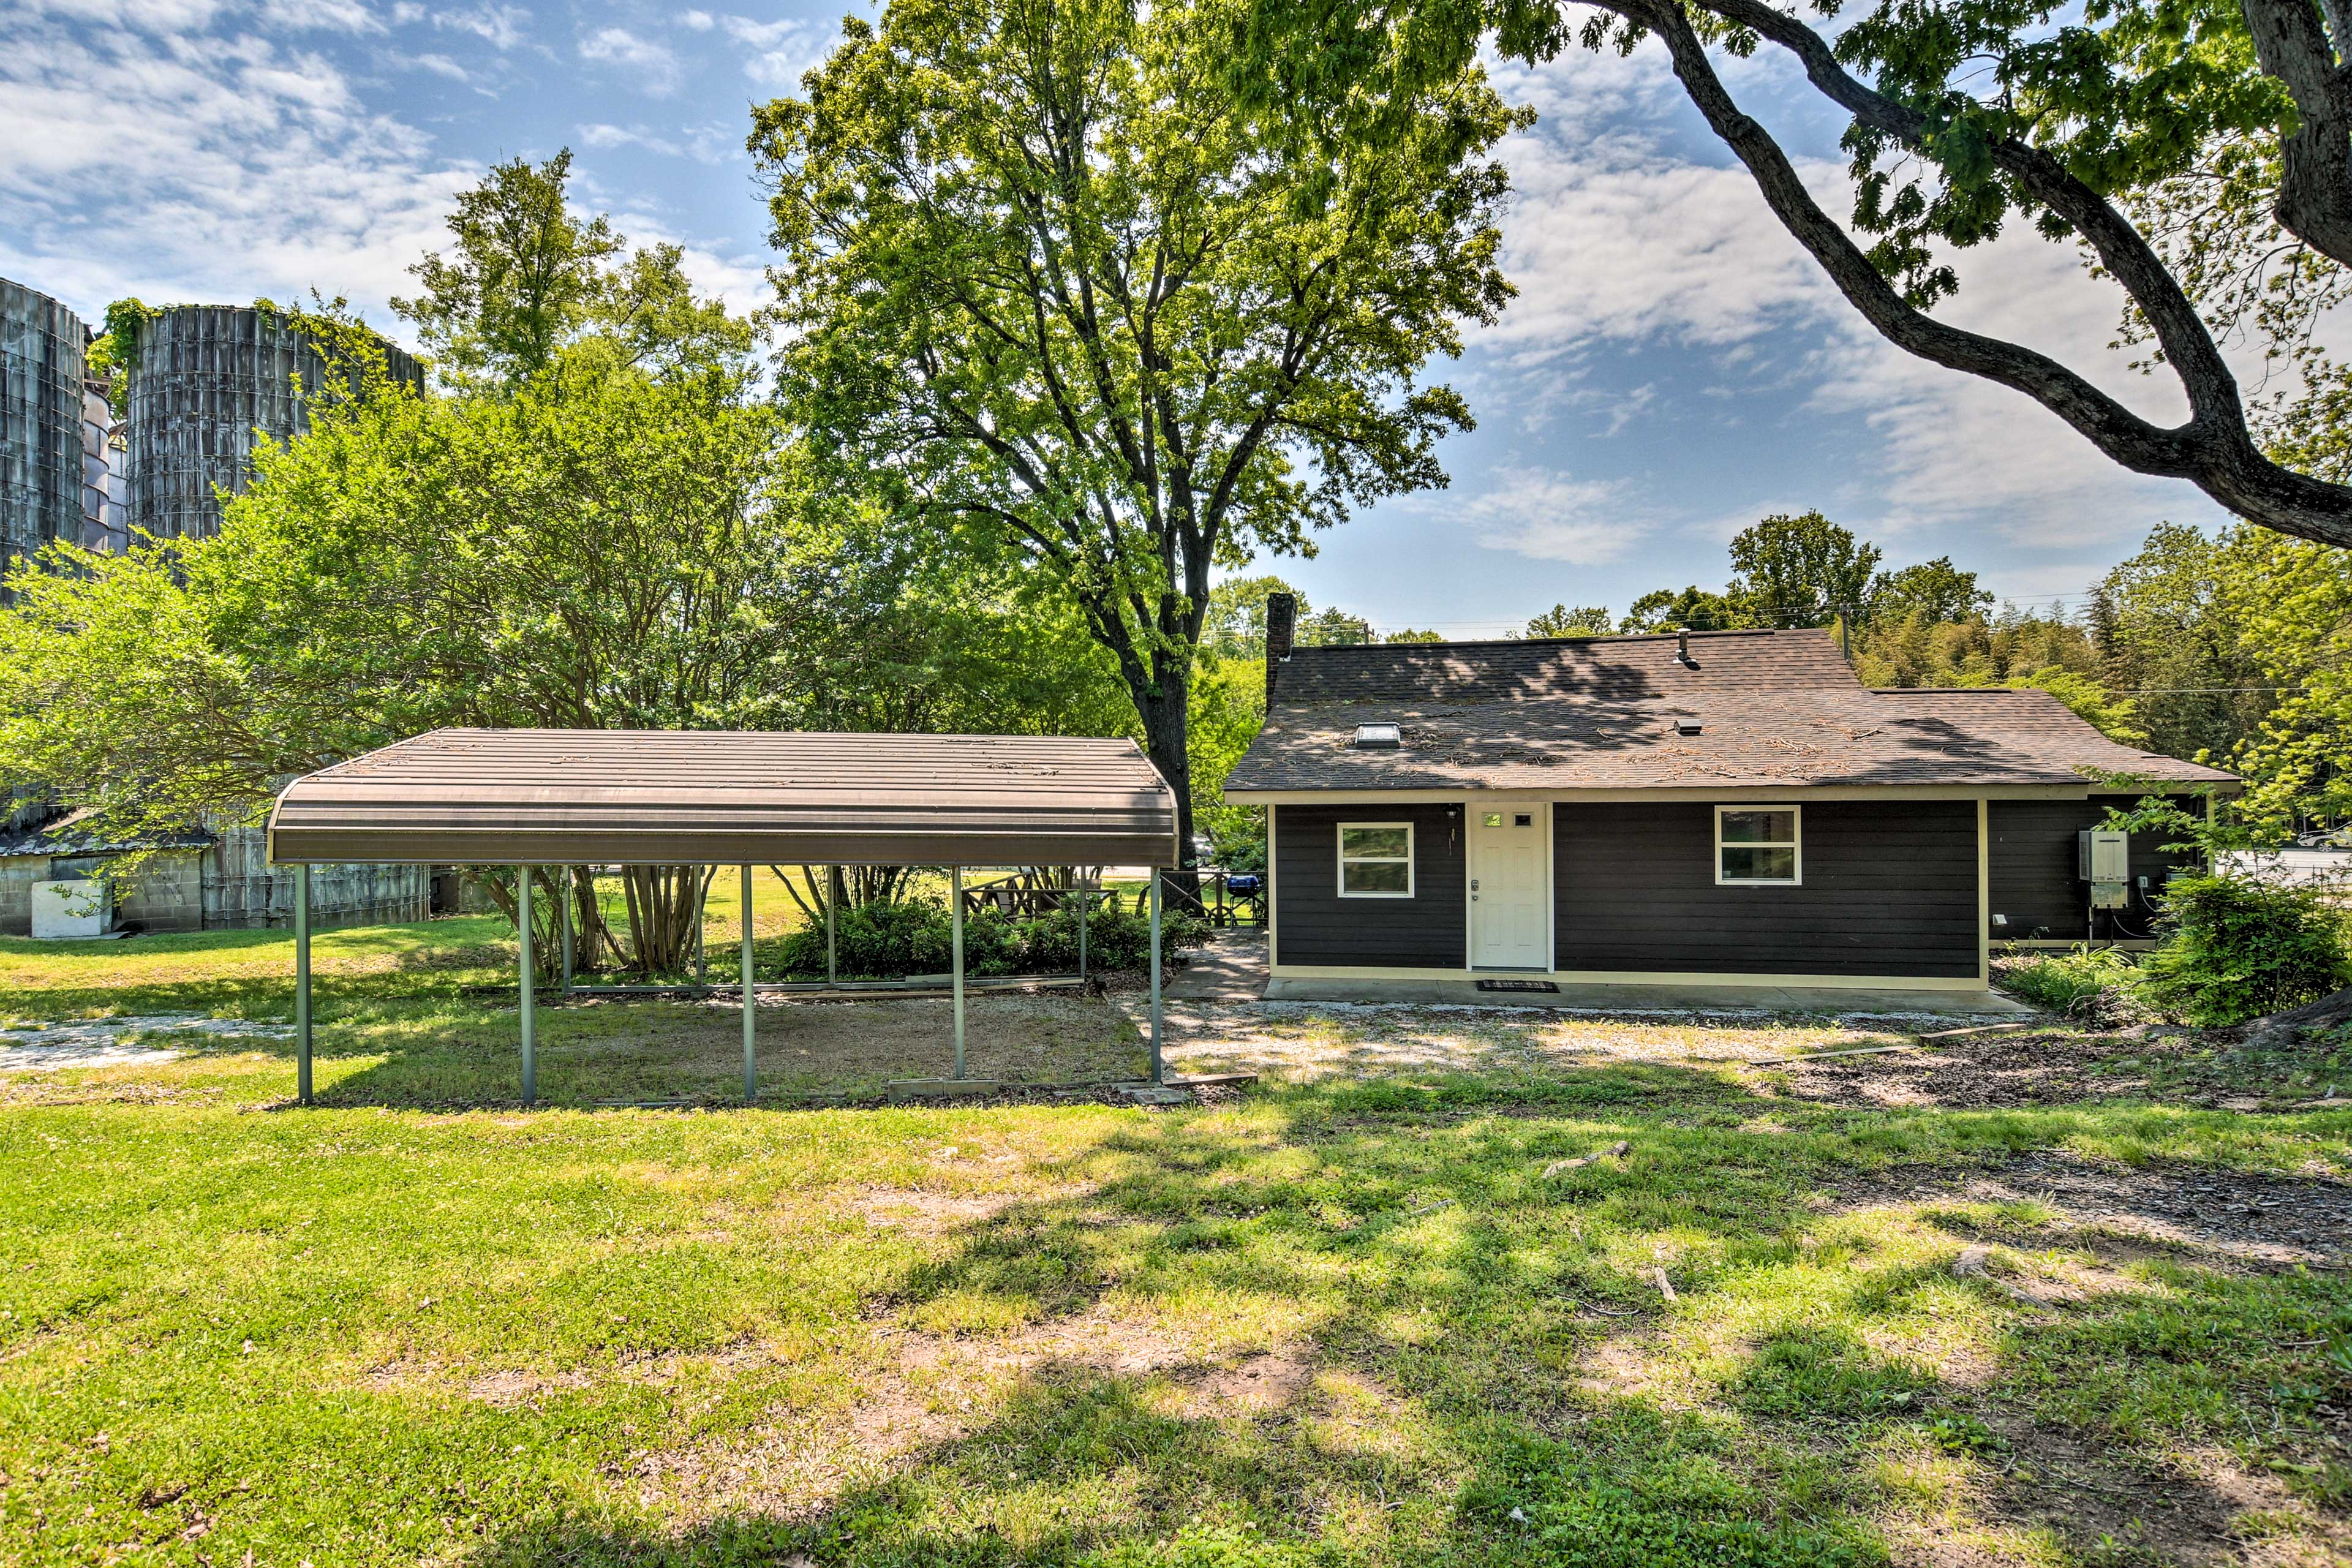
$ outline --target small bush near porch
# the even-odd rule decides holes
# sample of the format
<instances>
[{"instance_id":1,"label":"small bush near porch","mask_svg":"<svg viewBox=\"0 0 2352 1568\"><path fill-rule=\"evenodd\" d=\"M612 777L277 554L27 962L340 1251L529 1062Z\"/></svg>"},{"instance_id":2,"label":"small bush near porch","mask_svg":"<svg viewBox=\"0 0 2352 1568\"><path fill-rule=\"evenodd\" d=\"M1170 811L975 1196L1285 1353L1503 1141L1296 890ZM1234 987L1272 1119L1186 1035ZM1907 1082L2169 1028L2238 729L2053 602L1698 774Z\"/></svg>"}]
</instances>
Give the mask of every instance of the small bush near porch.
<instances>
[{"instance_id":1,"label":"small bush near porch","mask_svg":"<svg viewBox=\"0 0 2352 1568\"><path fill-rule=\"evenodd\" d=\"M2352 1377L2352 1113L2325 1097L2352 1057L2330 1038L2257 1059L2200 1035L2152 1041L2065 1026L1916 1048L1902 1019L1621 1017L1185 1004L1175 1025L1177 1066L1260 1066L1261 1089L1167 1113L1090 1104L686 1110L450 1108L511 1073L512 1005L463 987L506 973L488 922L446 921L322 938L321 1107L296 1111L284 1044L186 1039L177 1060L0 1079L0 1559L12 1563L1418 1564L2336 1562L2345 1551ZM99 1009L283 1020L289 1001L282 936L61 948L0 942L0 1022L78 1018ZM629 1083L630 1040L699 1027L689 1006L557 1012L579 1072ZM1905 1050L1759 1068L1751 1061L1874 1044Z\"/></svg>"}]
</instances>

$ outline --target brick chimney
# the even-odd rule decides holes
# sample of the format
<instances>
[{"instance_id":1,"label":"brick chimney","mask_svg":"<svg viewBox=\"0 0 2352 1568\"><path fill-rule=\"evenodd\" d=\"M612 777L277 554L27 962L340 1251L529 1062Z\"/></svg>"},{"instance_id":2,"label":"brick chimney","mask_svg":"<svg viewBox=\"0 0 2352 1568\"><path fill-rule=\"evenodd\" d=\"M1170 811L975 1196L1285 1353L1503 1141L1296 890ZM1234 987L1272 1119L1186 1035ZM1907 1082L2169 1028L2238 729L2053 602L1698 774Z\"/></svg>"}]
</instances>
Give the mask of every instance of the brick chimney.
<instances>
[{"instance_id":1,"label":"brick chimney","mask_svg":"<svg viewBox=\"0 0 2352 1568\"><path fill-rule=\"evenodd\" d=\"M1280 665L1289 660L1295 647L1297 605L1295 595L1287 593L1275 593L1268 595L1265 604L1265 695L1270 708L1275 694Z\"/></svg>"}]
</instances>

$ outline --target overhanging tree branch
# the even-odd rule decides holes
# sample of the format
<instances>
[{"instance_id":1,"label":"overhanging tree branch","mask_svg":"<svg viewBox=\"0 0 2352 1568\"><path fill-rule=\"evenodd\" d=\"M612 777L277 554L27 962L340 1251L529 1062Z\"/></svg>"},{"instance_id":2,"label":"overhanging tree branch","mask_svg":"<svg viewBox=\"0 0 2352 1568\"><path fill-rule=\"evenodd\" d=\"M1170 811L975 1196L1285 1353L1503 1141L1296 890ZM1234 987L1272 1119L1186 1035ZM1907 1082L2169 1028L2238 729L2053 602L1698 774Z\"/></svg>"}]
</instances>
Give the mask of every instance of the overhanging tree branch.
<instances>
[{"instance_id":1,"label":"overhanging tree branch","mask_svg":"<svg viewBox=\"0 0 2352 1568\"><path fill-rule=\"evenodd\" d=\"M1995 153L2033 194L2125 265L2163 311L2189 362L2175 364L2191 395L2192 417L2181 426L2165 427L2146 420L2052 357L2018 344L1950 326L1906 301L1839 224L1815 202L1783 150L1760 123L1741 110L1717 73L1685 9L1672 0L1613 0L1602 6L1659 35L1685 92L1712 129L1748 167L1769 207L1875 331L1908 353L2020 391L2053 411L2121 465L2138 472L2188 479L2223 505L2263 526L2321 542L2352 546L2352 490L2287 469L2263 457L2247 428L2236 386L2200 322L2187 334L2166 295L2179 296L2178 285L2158 267L2162 281L2145 276L2154 257L2117 214L2035 150L2015 144ZM1916 149L1923 142L1916 113L1873 91L1845 72L1813 30L1755 0L1708 0L1707 8L1799 54L1816 87L1873 127Z\"/></svg>"}]
</instances>

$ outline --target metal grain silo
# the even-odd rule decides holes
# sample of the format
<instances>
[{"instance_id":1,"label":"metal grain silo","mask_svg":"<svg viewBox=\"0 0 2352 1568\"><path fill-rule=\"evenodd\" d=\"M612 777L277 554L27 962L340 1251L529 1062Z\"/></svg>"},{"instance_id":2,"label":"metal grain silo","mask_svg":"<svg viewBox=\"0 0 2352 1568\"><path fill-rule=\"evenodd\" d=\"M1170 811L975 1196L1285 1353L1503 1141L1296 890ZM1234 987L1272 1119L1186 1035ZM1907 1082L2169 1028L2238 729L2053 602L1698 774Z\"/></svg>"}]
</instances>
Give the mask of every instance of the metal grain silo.
<instances>
[{"instance_id":1,"label":"metal grain silo","mask_svg":"<svg viewBox=\"0 0 2352 1568\"><path fill-rule=\"evenodd\" d=\"M106 553L121 553L128 548L127 424L116 418L109 403L109 384L103 379L85 379L82 395L82 530L80 542L85 548Z\"/></svg>"},{"instance_id":2,"label":"metal grain silo","mask_svg":"<svg viewBox=\"0 0 2352 1568\"><path fill-rule=\"evenodd\" d=\"M19 284L0 279L0 578L14 570L16 563L60 537L79 543L83 534L83 397L87 331L79 317L58 300Z\"/></svg>"},{"instance_id":3,"label":"metal grain silo","mask_svg":"<svg viewBox=\"0 0 2352 1568\"><path fill-rule=\"evenodd\" d=\"M284 313L251 308L184 306L163 310L142 325L128 386L130 526L162 539L206 537L219 531L221 510L215 489L239 494L250 481L257 430L282 442L308 431L307 404L334 375L307 334ZM422 385L422 368L410 355L386 344L387 369L396 379Z\"/></svg>"}]
</instances>

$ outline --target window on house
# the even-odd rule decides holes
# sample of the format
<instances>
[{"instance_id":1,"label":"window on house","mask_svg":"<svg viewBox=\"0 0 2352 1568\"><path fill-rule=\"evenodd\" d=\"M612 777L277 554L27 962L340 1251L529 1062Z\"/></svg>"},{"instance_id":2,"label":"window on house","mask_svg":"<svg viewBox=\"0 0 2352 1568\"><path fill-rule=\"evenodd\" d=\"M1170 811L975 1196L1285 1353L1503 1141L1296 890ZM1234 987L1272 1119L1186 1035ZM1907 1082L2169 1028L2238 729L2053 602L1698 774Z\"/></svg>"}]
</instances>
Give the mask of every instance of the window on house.
<instances>
[{"instance_id":1,"label":"window on house","mask_svg":"<svg viewBox=\"0 0 2352 1568\"><path fill-rule=\"evenodd\" d=\"M1793 805L1720 806L1716 808L1717 880L1718 884L1797 885L1801 881L1801 807Z\"/></svg>"},{"instance_id":2,"label":"window on house","mask_svg":"<svg viewBox=\"0 0 2352 1568\"><path fill-rule=\"evenodd\" d=\"M1341 824L1339 828L1339 871L1338 893L1341 898L1411 898L1413 892L1412 829L1410 824Z\"/></svg>"}]
</instances>

